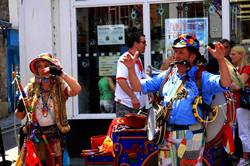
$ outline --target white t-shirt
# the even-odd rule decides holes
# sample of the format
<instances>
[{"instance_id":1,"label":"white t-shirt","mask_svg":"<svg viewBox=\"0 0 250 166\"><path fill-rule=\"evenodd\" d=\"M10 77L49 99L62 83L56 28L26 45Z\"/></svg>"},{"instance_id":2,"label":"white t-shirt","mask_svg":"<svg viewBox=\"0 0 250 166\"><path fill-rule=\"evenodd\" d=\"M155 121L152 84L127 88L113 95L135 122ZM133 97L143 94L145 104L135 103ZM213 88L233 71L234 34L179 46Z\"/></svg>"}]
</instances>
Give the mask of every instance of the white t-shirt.
<instances>
[{"instance_id":1,"label":"white t-shirt","mask_svg":"<svg viewBox=\"0 0 250 166\"><path fill-rule=\"evenodd\" d=\"M116 101L128 107L133 108L131 101L131 99L122 89L118 83L116 83L115 96L115 101ZM122 57L123 57L129 53L127 52L125 52L119 59L117 63L117 68L116 79L125 79L130 87L132 87L131 86L128 79L128 70L126 66L121 62ZM146 77L145 73L143 70L142 63L140 59L138 57L138 60L136 64L135 65L135 71L138 78L141 79ZM141 92L134 92L135 97L136 96L140 103L140 108L145 107L145 103L147 95L145 95Z\"/></svg>"}]
</instances>

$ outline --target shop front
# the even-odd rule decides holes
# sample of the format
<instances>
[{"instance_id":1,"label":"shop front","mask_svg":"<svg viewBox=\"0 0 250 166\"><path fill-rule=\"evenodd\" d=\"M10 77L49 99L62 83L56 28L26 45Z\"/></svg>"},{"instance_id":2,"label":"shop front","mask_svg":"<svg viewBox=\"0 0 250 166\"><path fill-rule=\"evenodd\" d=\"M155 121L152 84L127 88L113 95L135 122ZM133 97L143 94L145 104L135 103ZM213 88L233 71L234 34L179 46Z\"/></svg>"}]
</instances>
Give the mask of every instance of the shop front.
<instances>
[{"instance_id":1,"label":"shop front","mask_svg":"<svg viewBox=\"0 0 250 166\"><path fill-rule=\"evenodd\" d=\"M115 82L116 66L117 58L128 49L127 44L128 35L136 31L143 31L146 37L146 50L142 58L144 62L145 70L149 64L155 68L159 69L163 59L173 54L171 45L173 41L179 34L186 33L196 35L200 42L201 46L200 50L203 55L207 56L206 48L208 43L222 38L222 29L221 8L212 3L201 1L166 1L158 2L132 1L117 2L114 0L112 4L98 1L94 2L90 1L76 1L74 11L76 20L73 24L75 32L76 47L73 54L74 61L78 62L76 71L78 79L84 89L78 97L78 109L74 114L76 118L83 119L111 119L115 117L114 110L105 113L101 112L99 104L99 98L98 81L103 77L112 77Z\"/></svg>"},{"instance_id":2,"label":"shop front","mask_svg":"<svg viewBox=\"0 0 250 166\"><path fill-rule=\"evenodd\" d=\"M250 26L249 15L250 3L245 0L203 0L122 0L83 0L61 1L42 1L38 3L28 3L25 1L20 2L20 43L20 54L21 56L20 63L25 64L21 68L21 73L25 81L28 80L28 61L42 51L48 51L52 52L60 58L64 67L65 71L77 78L83 89L78 96L68 102L67 107L70 110L68 115L72 129L68 137L69 149L73 155L80 155L82 149L90 148L89 139L92 135L106 134L110 122L115 116L115 109L111 109L104 113L100 106L100 93L98 85L99 80L104 77L108 77L112 78L115 84L116 65L117 59L128 49L127 42L128 36L135 31L143 31L146 37L146 50L142 57L145 70L150 65L155 68L159 69L163 60L172 54L172 50L171 46L173 41L179 34L186 33L194 35L199 39L201 47L200 50L201 54L207 57L207 45L223 38L234 40L235 43L244 44L249 51ZM31 6L34 10L24 10L30 8ZM34 34L37 36L34 40Z\"/></svg>"},{"instance_id":3,"label":"shop front","mask_svg":"<svg viewBox=\"0 0 250 166\"><path fill-rule=\"evenodd\" d=\"M109 0L97 1L80 1L73 1L72 10L72 60L73 64L78 64L72 66L74 72L83 89L74 102L75 105L71 123L73 132L70 138L76 140L76 137L82 137L76 141L84 145L80 148L88 148L89 139L92 135L105 134L112 119L115 118L115 108L104 113L100 105L100 93L98 85L99 80L104 77L108 77L112 78L115 84L116 64L118 57L128 50L127 42L128 36L135 31L143 31L146 37L146 48L145 52L141 58L143 61L145 70L150 65L155 68L159 69L163 60L172 54L172 46L173 41L179 34L186 33L194 35L199 39L201 46L200 51L207 58L207 53L206 48L209 42L218 41L224 36L228 37L230 35L222 31L222 20L227 23L229 20L223 18L221 4L219 1L182 1L178 0L164 1L147 0L149 1L136 0L132 1L128 0L121 1L113 0L111 5ZM82 132L76 136L75 133L80 128L77 126L81 126Z\"/></svg>"}]
</instances>

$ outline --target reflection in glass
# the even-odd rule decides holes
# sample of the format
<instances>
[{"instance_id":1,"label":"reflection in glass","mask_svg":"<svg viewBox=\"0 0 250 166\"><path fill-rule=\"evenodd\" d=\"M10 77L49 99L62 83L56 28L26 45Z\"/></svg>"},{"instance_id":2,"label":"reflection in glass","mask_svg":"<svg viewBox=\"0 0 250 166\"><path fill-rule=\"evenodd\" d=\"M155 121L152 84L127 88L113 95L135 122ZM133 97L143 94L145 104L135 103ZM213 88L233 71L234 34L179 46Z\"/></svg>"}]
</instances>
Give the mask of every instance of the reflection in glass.
<instances>
[{"instance_id":1,"label":"reflection in glass","mask_svg":"<svg viewBox=\"0 0 250 166\"><path fill-rule=\"evenodd\" d=\"M241 1L231 0L230 7L231 20L230 21L230 34L231 40L235 43L245 46L245 47L249 54L250 52L250 1Z\"/></svg>"},{"instance_id":2,"label":"reflection in glass","mask_svg":"<svg viewBox=\"0 0 250 166\"><path fill-rule=\"evenodd\" d=\"M196 36L200 41L201 46L200 50L202 54L205 54L205 49L207 45L208 41L208 23L207 10L203 2L185 2L183 3L156 4L150 5L151 30L151 61L153 67L159 69L162 63L162 60L172 55L172 50L171 46L173 42L178 36L180 34L184 33L188 33Z\"/></svg>"},{"instance_id":3,"label":"reflection in glass","mask_svg":"<svg viewBox=\"0 0 250 166\"><path fill-rule=\"evenodd\" d=\"M142 31L143 18L142 15L142 5L130 5L128 6L116 6L102 7L82 8L78 8L76 11L77 21L77 40L78 80L83 88L83 89L79 95L79 113L101 113L99 104L100 98L100 93L98 89L98 82L102 76L110 76L114 77L116 73L116 62L119 56L127 50L126 40L128 35L138 30Z\"/></svg>"}]
</instances>

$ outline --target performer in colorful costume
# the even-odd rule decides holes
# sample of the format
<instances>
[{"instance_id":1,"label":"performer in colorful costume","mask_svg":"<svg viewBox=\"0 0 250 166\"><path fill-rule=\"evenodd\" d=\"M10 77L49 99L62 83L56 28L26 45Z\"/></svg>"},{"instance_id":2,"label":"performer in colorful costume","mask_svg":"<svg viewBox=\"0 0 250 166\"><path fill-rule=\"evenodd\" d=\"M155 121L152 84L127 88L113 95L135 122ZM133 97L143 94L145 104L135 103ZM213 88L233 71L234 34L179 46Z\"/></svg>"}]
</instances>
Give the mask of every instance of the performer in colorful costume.
<instances>
[{"instance_id":1,"label":"performer in colorful costume","mask_svg":"<svg viewBox=\"0 0 250 166\"><path fill-rule=\"evenodd\" d=\"M215 49L208 48L209 52L216 58L219 64L220 71L220 75L214 75L206 71L200 70L197 64L203 58L199 52L199 41L194 36L182 34L175 40L173 45L174 53L174 61L167 70L152 78L140 80L136 77L134 70L134 65L136 60L137 54L134 56L127 55L123 60L123 62L127 67L129 71L129 80L134 91L146 93L161 91L162 103L161 101L164 111L170 111L169 116L165 117L163 125L167 124L165 132L165 139L162 144L159 145L159 158L158 165L162 166L169 165L202 165L202 159L205 142L204 139L204 126L198 121L197 114L193 114L194 108L194 103L199 96L202 96L202 100L205 106L210 106L213 95L227 90L231 83L229 71L224 59L224 48L222 44L218 42L215 46ZM202 117L202 111L208 111L198 108L198 115ZM196 75L200 75L199 79Z\"/></svg>"},{"instance_id":2,"label":"performer in colorful costume","mask_svg":"<svg viewBox=\"0 0 250 166\"><path fill-rule=\"evenodd\" d=\"M30 140L34 143L35 147L35 152L39 159L41 164L47 166L62 165L62 153L61 142L62 134L66 134L70 129L67 119L66 106L66 101L68 97L75 96L81 91L81 87L77 81L72 77L63 71L59 60L55 58L52 54L46 53L41 54L30 62L30 69L35 77L31 79L31 82L26 86L25 91L27 95L24 99L20 99L15 113L17 118L21 120L27 117L28 121L25 127L25 131L27 136L26 140ZM22 154L23 157L26 158L25 162L30 162L26 160L28 155Z\"/></svg>"}]
</instances>

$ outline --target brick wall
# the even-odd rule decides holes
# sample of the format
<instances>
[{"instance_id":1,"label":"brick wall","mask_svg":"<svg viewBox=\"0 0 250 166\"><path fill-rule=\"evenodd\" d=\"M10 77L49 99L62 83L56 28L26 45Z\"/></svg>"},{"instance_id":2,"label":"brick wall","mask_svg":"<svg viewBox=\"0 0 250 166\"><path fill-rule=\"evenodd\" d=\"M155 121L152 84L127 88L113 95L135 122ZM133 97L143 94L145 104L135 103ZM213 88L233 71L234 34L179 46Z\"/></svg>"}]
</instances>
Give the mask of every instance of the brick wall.
<instances>
[{"instance_id":1,"label":"brick wall","mask_svg":"<svg viewBox=\"0 0 250 166\"><path fill-rule=\"evenodd\" d=\"M0 64L0 101L6 101L7 97L6 92L6 66L6 54L5 39L3 35L2 30L0 30ZM1 0L0 3L0 19L5 21L9 21L9 13L8 4L8 0Z\"/></svg>"},{"instance_id":2,"label":"brick wall","mask_svg":"<svg viewBox=\"0 0 250 166\"><path fill-rule=\"evenodd\" d=\"M0 3L0 19L8 21L9 19L9 13L8 4L8 0L1 0Z\"/></svg>"}]
</instances>

